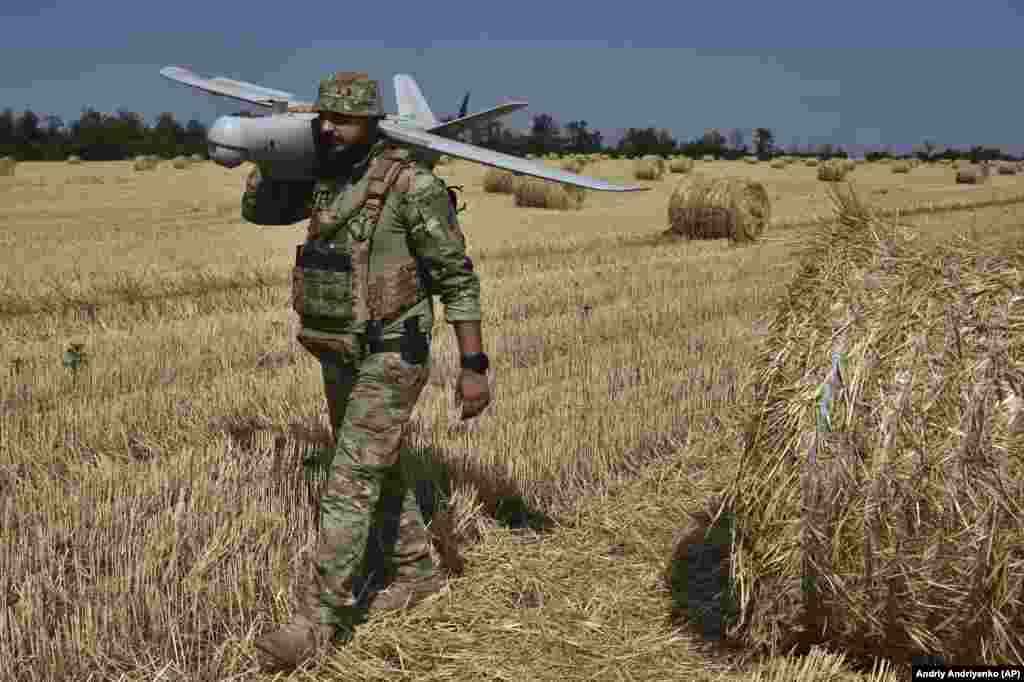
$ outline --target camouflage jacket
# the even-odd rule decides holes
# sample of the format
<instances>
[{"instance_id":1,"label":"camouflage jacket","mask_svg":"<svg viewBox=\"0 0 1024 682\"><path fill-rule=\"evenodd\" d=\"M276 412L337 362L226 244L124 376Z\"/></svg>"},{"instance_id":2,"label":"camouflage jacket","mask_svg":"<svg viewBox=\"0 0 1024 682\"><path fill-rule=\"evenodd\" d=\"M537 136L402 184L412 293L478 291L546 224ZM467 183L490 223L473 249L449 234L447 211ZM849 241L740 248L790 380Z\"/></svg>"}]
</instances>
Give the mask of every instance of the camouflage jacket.
<instances>
[{"instance_id":1,"label":"camouflage jacket","mask_svg":"<svg viewBox=\"0 0 1024 682\"><path fill-rule=\"evenodd\" d=\"M460 228L445 184L421 161L405 169L386 197L369 247L389 245L405 249L417 261L419 282L426 295L395 316L383 317L382 339L400 338L405 319L419 315L421 332L429 333L433 325L432 295L437 295L445 307L446 322L481 320L480 282L466 253L465 238ZM375 157L396 146L383 139L372 147L366 159L354 167L347 177L320 178L317 182L281 182L264 178L257 167L249 174L242 200L242 216L249 222L262 225L288 225L312 217L309 236L303 248L313 242L326 243L316 235L320 231L314 211L322 214L343 204L346 194L360 183ZM343 334L365 334L365 323L356 319L331 319L321 316L306 316L301 314L303 327L316 333ZM359 229L360 212L356 212L327 239L328 246L347 250L351 242L350 231ZM381 275L374 272L371 260L370 276Z\"/></svg>"}]
</instances>

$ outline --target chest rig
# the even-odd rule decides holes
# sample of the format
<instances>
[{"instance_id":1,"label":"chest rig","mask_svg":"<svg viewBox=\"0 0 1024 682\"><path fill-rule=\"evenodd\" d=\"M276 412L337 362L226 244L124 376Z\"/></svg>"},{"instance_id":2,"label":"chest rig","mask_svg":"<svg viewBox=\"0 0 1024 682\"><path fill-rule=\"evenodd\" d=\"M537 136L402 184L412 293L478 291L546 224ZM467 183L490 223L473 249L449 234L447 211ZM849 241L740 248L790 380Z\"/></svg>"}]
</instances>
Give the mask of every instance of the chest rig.
<instances>
[{"instance_id":1,"label":"chest rig","mask_svg":"<svg viewBox=\"0 0 1024 682\"><path fill-rule=\"evenodd\" d=\"M416 259L411 252L403 228L390 219L380 224L387 196L393 188L407 192L414 160L408 150L390 147L372 159L362 178L342 192L336 180L322 180L315 189L307 241L298 247L293 275L293 308L301 317L305 326L330 332L347 333L364 329L370 335L429 294Z\"/></svg>"}]
</instances>

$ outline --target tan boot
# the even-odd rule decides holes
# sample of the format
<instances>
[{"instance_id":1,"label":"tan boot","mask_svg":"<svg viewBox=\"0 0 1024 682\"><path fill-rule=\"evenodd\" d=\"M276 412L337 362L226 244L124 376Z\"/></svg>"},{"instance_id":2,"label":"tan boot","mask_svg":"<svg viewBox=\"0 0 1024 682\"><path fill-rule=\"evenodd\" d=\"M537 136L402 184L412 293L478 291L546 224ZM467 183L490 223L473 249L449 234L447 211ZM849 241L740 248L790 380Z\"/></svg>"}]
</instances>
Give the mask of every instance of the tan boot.
<instances>
[{"instance_id":1,"label":"tan boot","mask_svg":"<svg viewBox=\"0 0 1024 682\"><path fill-rule=\"evenodd\" d=\"M412 607L430 596L443 590L447 583L445 575L435 575L394 583L385 590L378 592L370 597L368 608L369 612L405 610Z\"/></svg>"},{"instance_id":2,"label":"tan boot","mask_svg":"<svg viewBox=\"0 0 1024 682\"><path fill-rule=\"evenodd\" d=\"M274 666L292 669L309 659L319 648L333 639L336 629L334 625L316 623L306 616L299 613L289 624L256 640L254 645L272 659Z\"/></svg>"}]
</instances>

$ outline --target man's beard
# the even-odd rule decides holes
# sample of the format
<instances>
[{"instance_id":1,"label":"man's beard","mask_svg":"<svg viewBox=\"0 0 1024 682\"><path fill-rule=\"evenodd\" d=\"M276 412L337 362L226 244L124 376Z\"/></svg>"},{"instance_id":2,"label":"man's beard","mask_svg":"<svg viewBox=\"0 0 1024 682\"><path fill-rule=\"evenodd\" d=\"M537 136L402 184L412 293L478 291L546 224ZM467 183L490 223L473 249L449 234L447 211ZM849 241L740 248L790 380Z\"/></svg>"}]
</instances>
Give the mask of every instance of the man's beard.
<instances>
[{"instance_id":1,"label":"man's beard","mask_svg":"<svg viewBox=\"0 0 1024 682\"><path fill-rule=\"evenodd\" d=\"M348 174L354 166L365 160L373 144L369 143L363 143L352 145L344 145L325 143L320 146L318 169L320 175L328 177Z\"/></svg>"}]
</instances>

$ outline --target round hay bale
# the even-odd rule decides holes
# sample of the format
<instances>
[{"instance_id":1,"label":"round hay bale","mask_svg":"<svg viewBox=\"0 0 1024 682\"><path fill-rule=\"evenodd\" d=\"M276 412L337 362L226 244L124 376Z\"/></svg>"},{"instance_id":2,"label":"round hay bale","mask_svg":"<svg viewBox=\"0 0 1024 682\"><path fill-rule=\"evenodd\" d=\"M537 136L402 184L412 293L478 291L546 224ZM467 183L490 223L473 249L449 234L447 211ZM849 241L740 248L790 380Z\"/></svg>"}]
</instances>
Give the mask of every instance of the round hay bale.
<instances>
[{"instance_id":1,"label":"round hay bale","mask_svg":"<svg viewBox=\"0 0 1024 682\"><path fill-rule=\"evenodd\" d=\"M484 175L483 182L483 188L486 193L492 193L513 194L515 191L515 187L521 176L509 171L492 167L489 167Z\"/></svg>"},{"instance_id":2,"label":"round hay bale","mask_svg":"<svg viewBox=\"0 0 1024 682\"><path fill-rule=\"evenodd\" d=\"M522 176L514 185L515 206L523 207L544 208L559 210L578 210L582 208L585 196L585 191L578 187L527 176Z\"/></svg>"},{"instance_id":3,"label":"round hay bale","mask_svg":"<svg viewBox=\"0 0 1024 682\"><path fill-rule=\"evenodd\" d=\"M712 179L699 175L694 175L681 181L673 190L668 205L669 232L692 239L706 239L727 238L736 243L752 242L758 240L770 219L770 201L767 191L761 183L741 178L718 178Z\"/></svg>"},{"instance_id":4,"label":"round hay bale","mask_svg":"<svg viewBox=\"0 0 1024 682\"><path fill-rule=\"evenodd\" d=\"M67 163L73 165L77 165L82 163L81 157L76 155L72 155L67 158Z\"/></svg>"},{"instance_id":5,"label":"round hay bale","mask_svg":"<svg viewBox=\"0 0 1024 682\"><path fill-rule=\"evenodd\" d=\"M157 168L158 164L156 157L144 155L142 156L137 156L133 163L134 170L138 172L151 171Z\"/></svg>"},{"instance_id":6,"label":"round hay bale","mask_svg":"<svg viewBox=\"0 0 1024 682\"><path fill-rule=\"evenodd\" d=\"M905 162L898 162L892 165L892 173L900 173L904 174L909 173L910 169L910 165Z\"/></svg>"},{"instance_id":7,"label":"round hay bale","mask_svg":"<svg viewBox=\"0 0 1024 682\"><path fill-rule=\"evenodd\" d=\"M679 157L669 161L669 171L672 173L688 173L692 171L695 165L693 160L687 157Z\"/></svg>"},{"instance_id":8,"label":"round hay bale","mask_svg":"<svg viewBox=\"0 0 1024 682\"><path fill-rule=\"evenodd\" d=\"M974 164L967 164L959 167L956 172L956 184L982 184L986 183L989 177L989 173L987 167Z\"/></svg>"},{"instance_id":9,"label":"round hay bale","mask_svg":"<svg viewBox=\"0 0 1024 682\"><path fill-rule=\"evenodd\" d=\"M744 162L748 164L756 164L760 161L759 160L756 156L748 156L744 157Z\"/></svg>"},{"instance_id":10,"label":"round hay bale","mask_svg":"<svg viewBox=\"0 0 1024 682\"><path fill-rule=\"evenodd\" d=\"M667 169L667 165L665 159L658 155L645 155L640 159L646 161L656 164L660 169L661 174L664 175Z\"/></svg>"},{"instance_id":11,"label":"round hay bale","mask_svg":"<svg viewBox=\"0 0 1024 682\"><path fill-rule=\"evenodd\" d=\"M1024 529L1020 509L1024 488L1024 333L1024 303L1019 295L1024 281L1024 244L974 242L964 236L929 247L907 230L869 213L852 194L836 198L838 219L823 223L796 255L801 267L783 295L758 352L750 411L739 446L738 472L721 500L721 515L732 527L725 602L731 604L725 638L763 653L823 643L863 660L877 655L904 664L922 654L963 665L1021 663L1024 644Z\"/></svg>"},{"instance_id":12,"label":"round hay bale","mask_svg":"<svg viewBox=\"0 0 1024 682\"><path fill-rule=\"evenodd\" d=\"M817 167L819 164L819 159L809 158L804 160L804 165L808 167Z\"/></svg>"},{"instance_id":13,"label":"round hay bale","mask_svg":"<svg viewBox=\"0 0 1024 682\"><path fill-rule=\"evenodd\" d=\"M843 180L849 170L846 165L839 161L827 161L818 166L817 171L817 178L822 181L829 182L837 182Z\"/></svg>"},{"instance_id":14,"label":"round hay bale","mask_svg":"<svg viewBox=\"0 0 1024 682\"><path fill-rule=\"evenodd\" d=\"M571 160L564 161L560 164L561 169L570 172L579 174L584 170L585 162L580 159L569 159Z\"/></svg>"},{"instance_id":15,"label":"round hay bale","mask_svg":"<svg viewBox=\"0 0 1024 682\"><path fill-rule=\"evenodd\" d=\"M785 159L775 159L769 163L771 168L778 169L782 169L787 167L788 163Z\"/></svg>"},{"instance_id":16,"label":"round hay bale","mask_svg":"<svg viewBox=\"0 0 1024 682\"><path fill-rule=\"evenodd\" d=\"M704 162L711 162L715 161L715 157L712 155L705 155L700 159Z\"/></svg>"},{"instance_id":17,"label":"round hay bale","mask_svg":"<svg viewBox=\"0 0 1024 682\"><path fill-rule=\"evenodd\" d=\"M191 161L187 158L183 156L176 156L172 161L173 167L176 169L186 169L191 165Z\"/></svg>"},{"instance_id":18,"label":"round hay bale","mask_svg":"<svg viewBox=\"0 0 1024 682\"><path fill-rule=\"evenodd\" d=\"M641 158L634 161L634 168L633 172L635 178L645 180L661 180L665 173L665 167L664 162L659 163L653 160Z\"/></svg>"},{"instance_id":19,"label":"round hay bale","mask_svg":"<svg viewBox=\"0 0 1024 682\"><path fill-rule=\"evenodd\" d=\"M1017 172L1017 166L1009 163L1001 163L998 168L998 174L1003 175L1015 175Z\"/></svg>"},{"instance_id":20,"label":"round hay bale","mask_svg":"<svg viewBox=\"0 0 1024 682\"><path fill-rule=\"evenodd\" d=\"M17 162L13 157L5 156L0 158L0 176L14 176Z\"/></svg>"}]
</instances>

